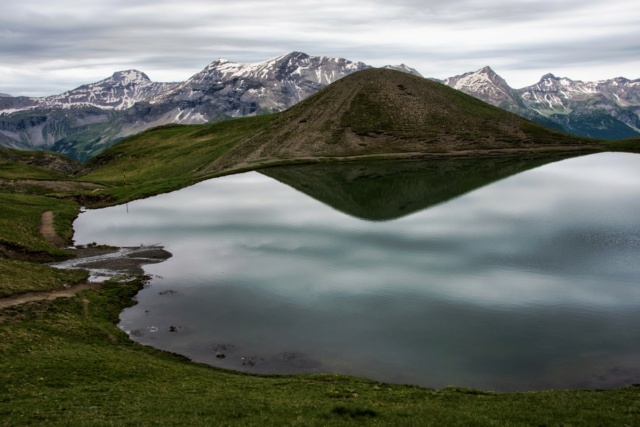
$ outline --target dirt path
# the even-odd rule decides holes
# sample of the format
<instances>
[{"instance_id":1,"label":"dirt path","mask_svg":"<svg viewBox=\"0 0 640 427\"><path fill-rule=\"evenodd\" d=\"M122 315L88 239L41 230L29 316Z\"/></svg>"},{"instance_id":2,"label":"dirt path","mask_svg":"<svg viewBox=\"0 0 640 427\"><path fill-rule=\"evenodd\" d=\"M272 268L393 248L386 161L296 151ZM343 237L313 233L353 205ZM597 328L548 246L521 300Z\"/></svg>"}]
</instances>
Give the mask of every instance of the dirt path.
<instances>
[{"instance_id":1,"label":"dirt path","mask_svg":"<svg viewBox=\"0 0 640 427\"><path fill-rule=\"evenodd\" d=\"M39 230L43 237L49 242L60 248L65 246L64 240L57 235L54 228L54 215L52 211L47 211L41 214L41 221Z\"/></svg>"},{"instance_id":2,"label":"dirt path","mask_svg":"<svg viewBox=\"0 0 640 427\"><path fill-rule=\"evenodd\" d=\"M87 289L96 289L101 285L98 283L85 282L65 289L40 292L31 292L8 297L0 298L0 309L5 308L32 301L51 300L61 297L69 297L73 296L79 291Z\"/></svg>"},{"instance_id":3,"label":"dirt path","mask_svg":"<svg viewBox=\"0 0 640 427\"><path fill-rule=\"evenodd\" d=\"M103 271L110 272L114 275L121 274L137 275L144 274L142 265L161 262L169 258L171 254L159 246L152 245L148 247L144 246L133 248L99 247L77 248L68 249L77 257L57 264L71 264L65 268L99 269ZM81 290L99 288L102 284L86 281L77 285L57 290L34 292L29 292L12 296L0 298L0 309L13 306L27 302L43 300L50 300L62 297L71 297ZM39 231L47 241L61 248L66 246L65 241L56 234L54 226L54 217L53 212L47 211L42 214Z\"/></svg>"},{"instance_id":4,"label":"dirt path","mask_svg":"<svg viewBox=\"0 0 640 427\"><path fill-rule=\"evenodd\" d=\"M77 285L62 289L56 290L37 292L30 292L2 298L0 298L0 309L32 301L47 300L52 300L61 297L70 297L74 295L78 292L85 289L95 289L101 285L97 283L84 282ZM56 234L54 226L54 215L52 211L47 211L42 213L39 231L44 238L49 242L59 247L64 247L66 242Z\"/></svg>"}]
</instances>

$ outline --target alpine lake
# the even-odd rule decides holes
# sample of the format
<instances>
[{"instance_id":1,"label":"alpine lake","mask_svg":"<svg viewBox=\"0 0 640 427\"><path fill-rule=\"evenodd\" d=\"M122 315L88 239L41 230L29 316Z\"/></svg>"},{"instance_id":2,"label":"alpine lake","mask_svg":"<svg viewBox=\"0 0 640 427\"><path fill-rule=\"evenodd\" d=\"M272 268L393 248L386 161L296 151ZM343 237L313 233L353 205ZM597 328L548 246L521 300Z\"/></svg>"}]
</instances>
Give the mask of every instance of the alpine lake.
<instances>
[{"instance_id":1,"label":"alpine lake","mask_svg":"<svg viewBox=\"0 0 640 427\"><path fill-rule=\"evenodd\" d=\"M152 281L137 295L137 304L122 312L120 326L137 342L181 354L195 361L222 368L262 374L325 373L357 375L381 381L439 388L451 385L497 391L598 388L612 388L640 382L640 154L602 153L570 158L541 156L344 163L279 167L209 180L185 189L120 206L82 212L74 224L76 244L100 243L121 246L160 244L174 256L164 262L144 266Z\"/></svg>"}]
</instances>

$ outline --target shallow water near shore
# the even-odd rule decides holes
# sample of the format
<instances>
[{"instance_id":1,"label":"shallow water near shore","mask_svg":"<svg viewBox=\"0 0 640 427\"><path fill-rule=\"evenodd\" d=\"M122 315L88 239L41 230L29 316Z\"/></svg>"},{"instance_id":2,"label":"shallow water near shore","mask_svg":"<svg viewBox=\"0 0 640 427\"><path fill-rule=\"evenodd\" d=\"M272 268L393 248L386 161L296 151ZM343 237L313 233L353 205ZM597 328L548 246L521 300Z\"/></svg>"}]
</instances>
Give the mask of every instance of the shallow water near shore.
<instances>
[{"instance_id":1,"label":"shallow water near shore","mask_svg":"<svg viewBox=\"0 0 640 427\"><path fill-rule=\"evenodd\" d=\"M174 257L143 268L155 278L138 296L138 304L122 312L120 325L136 341L181 354L215 366L259 373L341 373L438 388L449 385L506 391L557 388L605 388L640 383L640 155L605 153L552 162L530 159L516 164L507 160L435 161L278 168L215 179L175 192L111 208L83 212L74 225L76 244L100 243L123 247L161 243Z\"/></svg>"}]
</instances>

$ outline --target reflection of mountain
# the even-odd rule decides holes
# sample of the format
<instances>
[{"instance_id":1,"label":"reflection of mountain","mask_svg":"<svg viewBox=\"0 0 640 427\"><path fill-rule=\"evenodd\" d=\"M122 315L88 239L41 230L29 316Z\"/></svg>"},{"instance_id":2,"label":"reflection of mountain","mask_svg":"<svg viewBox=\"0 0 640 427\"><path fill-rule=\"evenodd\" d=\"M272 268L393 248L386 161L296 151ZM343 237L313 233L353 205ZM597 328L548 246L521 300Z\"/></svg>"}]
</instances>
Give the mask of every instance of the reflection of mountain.
<instances>
[{"instance_id":1,"label":"reflection of mountain","mask_svg":"<svg viewBox=\"0 0 640 427\"><path fill-rule=\"evenodd\" d=\"M449 200L496 181L542 165L564 159L573 156L569 154L546 155L513 158L507 157L490 158L389 161L289 166L263 169L261 173L290 186L340 211L352 216L371 221L385 221L399 218Z\"/></svg>"}]
</instances>

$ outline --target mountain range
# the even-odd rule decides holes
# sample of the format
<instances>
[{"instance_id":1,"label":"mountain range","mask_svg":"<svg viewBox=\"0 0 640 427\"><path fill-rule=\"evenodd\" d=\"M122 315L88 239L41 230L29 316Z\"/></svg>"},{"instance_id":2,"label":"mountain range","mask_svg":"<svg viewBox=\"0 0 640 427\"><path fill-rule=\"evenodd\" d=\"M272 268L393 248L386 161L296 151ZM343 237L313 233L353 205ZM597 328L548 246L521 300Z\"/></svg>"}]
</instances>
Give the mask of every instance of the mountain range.
<instances>
[{"instance_id":1,"label":"mountain range","mask_svg":"<svg viewBox=\"0 0 640 427\"><path fill-rule=\"evenodd\" d=\"M341 58L319 57L293 52L258 64L240 64L221 59L213 62L185 82L171 83L152 82L144 73L136 70L121 71L104 80L82 86L62 94L43 98L0 96L0 146L24 149L47 149L84 161L126 137L153 127L172 123L199 124L286 110L328 85L346 76L372 67L366 64ZM478 71L449 78L440 82L493 105L549 127L578 135L614 139L640 135L640 80L631 81L623 78L587 83L546 75L536 85L514 90L488 66ZM402 64L382 67L422 77L415 69Z\"/></svg>"},{"instance_id":2,"label":"mountain range","mask_svg":"<svg viewBox=\"0 0 640 427\"><path fill-rule=\"evenodd\" d=\"M471 95L486 102L517 114L544 125L575 135L607 139L629 138L640 134L640 79L630 80L620 77L612 79L592 82L575 81L565 77L557 77L552 74L546 74L536 84L519 89L513 89L488 66L476 71L445 79L442 83Z\"/></svg>"}]
</instances>

